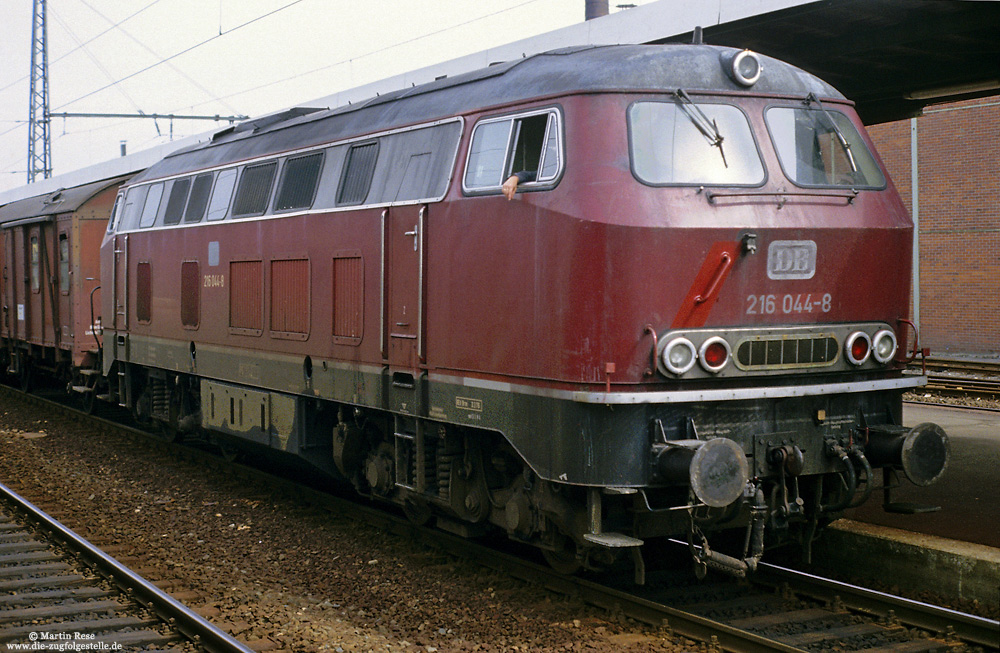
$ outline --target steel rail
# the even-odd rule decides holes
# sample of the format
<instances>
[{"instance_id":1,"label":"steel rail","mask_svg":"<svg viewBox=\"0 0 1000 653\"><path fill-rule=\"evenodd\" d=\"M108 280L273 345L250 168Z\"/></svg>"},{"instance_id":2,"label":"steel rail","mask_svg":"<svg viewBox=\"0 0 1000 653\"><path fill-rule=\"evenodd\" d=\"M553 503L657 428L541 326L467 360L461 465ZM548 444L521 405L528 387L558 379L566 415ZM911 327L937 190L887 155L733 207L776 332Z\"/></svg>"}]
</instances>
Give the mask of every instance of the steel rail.
<instances>
[{"instance_id":1,"label":"steel rail","mask_svg":"<svg viewBox=\"0 0 1000 653\"><path fill-rule=\"evenodd\" d=\"M403 516L307 487L295 481L237 463L225 462L228 468L252 481L263 482L324 510L354 517L372 526L399 536L476 562L494 570L565 595L577 597L587 603L672 632L735 653L763 653L769 651L795 653L805 650L738 628L578 577L562 575L550 568L438 529L415 525ZM984 633L991 627L997 629L997 622L937 607L918 619L918 602L859 588L857 592L848 592L849 585L813 576L816 581L811 591L802 593L829 600L834 593L852 597L844 602L858 611L883 615L892 609L900 620L930 631L948 634L949 625L959 638L975 643L985 639L987 648L997 648ZM223 464L218 457L203 450L173 445L146 432L99 418L88 417L120 431L127 437L140 438L188 459L211 465ZM759 562L760 571L802 579L810 575ZM892 604L883 601L880 609L875 597L888 597ZM51 401L27 395L31 399L51 406ZM825 583L836 591L817 591ZM759 580L765 575L759 572L754 576ZM73 410L61 404L54 405Z\"/></svg>"},{"instance_id":2,"label":"steel rail","mask_svg":"<svg viewBox=\"0 0 1000 653\"><path fill-rule=\"evenodd\" d=\"M57 521L0 481L0 494L51 537L67 548L83 562L112 581L130 597L169 623L171 627L210 653L254 653L251 649L240 643L154 585L138 575Z\"/></svg>"},{"instance_id":3,"label":"steel rail","mask_svg":"<svg viewBox=\"0 0 1000 653\"><path fill-rule=\"evenodd\" d=\"M771 576L779 582L787 582L794 591L821 599L828 598L833 594L839 597L846 607L883 617L888 616L890 611L900 622L925 630L950 635L969 643L994 649L1000 649L1000 622L913 600L767 563L761 562L753 581L760 582Z\"/></svg>"},{"instance_id":4,"label":"steel rail","mask_svg":"<svg viewBox=\"0 0 1000 653\"><path fill-rule=\"evenodd\" d=\"M204 450L174 445L144 431L87 414L88 419L118 431L126 437L144 440L164 451L170 451L203 464L216 465L222 464L251 481L266 483L278 490L325 510L357 519L371 526L481 564L489 568L563 595L574 596L587 603L653 626L667 627L676 635L718 646L721 650L734 653L804 653L803 650L703 617L664 605L580 578L557 573L551 568L438 529L416 525L402 516L304 486L296 481L233 462L226 462ZM18 394L39 405L62 408L77 414L75 409L41 397ZM222 652L245 649L212 649ZM100 557L107 558L103 553L97 552Z\"/></svg>"}]
</instances>

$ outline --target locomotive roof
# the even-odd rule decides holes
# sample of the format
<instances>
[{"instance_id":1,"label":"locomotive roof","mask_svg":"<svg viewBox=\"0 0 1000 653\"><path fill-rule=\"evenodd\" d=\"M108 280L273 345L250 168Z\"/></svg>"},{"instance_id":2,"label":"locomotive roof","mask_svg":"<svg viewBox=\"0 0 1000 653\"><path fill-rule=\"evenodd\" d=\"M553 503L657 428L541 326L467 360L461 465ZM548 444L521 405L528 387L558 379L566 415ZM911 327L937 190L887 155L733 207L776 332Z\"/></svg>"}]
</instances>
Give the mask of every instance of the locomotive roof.
<instances>
[{"instance_id":1,"label":"locomotive roof","mask_svg":"<svg viewBox=\"0 0 1000 653\"><path fill-rule=\"evenodd\" d=\"M727 75L721 57L739 51L721 46L668 44L647 45L583 46L550 51L382 95L361 102L331 109L297 108L245 122L216 133L211 140L173 153L134 179L139 181L193 171L204 168L447 117L496 106L571 93L673 91L681 88L689 92L708 91L748 92ZM843 95L822 80L790 64L759 54L764 73L749 92L762 95L805 96L810 93L824 98L843 99Z\"/></svg>"},{"instance_id":2,"label":"locomotive roof","mask_svg":"<svg viewBox=\"0 0 1000 653\"><path fill-rule=\"evenodd\" d=\"M43 218L76 211L89 200L103 190L112 186L118 186L125 182L130 176L123 176L91 183L70 188L62 189L12 202L0 207L0 226L6 226L13 222L33 218Z\"/></svg>"}]
</instances>

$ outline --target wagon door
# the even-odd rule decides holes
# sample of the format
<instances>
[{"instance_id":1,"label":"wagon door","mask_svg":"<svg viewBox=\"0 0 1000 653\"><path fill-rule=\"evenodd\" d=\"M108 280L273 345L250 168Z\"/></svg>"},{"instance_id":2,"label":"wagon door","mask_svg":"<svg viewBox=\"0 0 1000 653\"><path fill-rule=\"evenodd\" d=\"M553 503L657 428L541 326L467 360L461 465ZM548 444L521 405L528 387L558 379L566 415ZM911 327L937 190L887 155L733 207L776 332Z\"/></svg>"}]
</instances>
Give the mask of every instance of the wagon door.
<instances>
[{"instance_id":1,"label":"wagon door","mask_svg":"<svg viewBox=\"0 0 1000 653\"><path fill-rule=\"evenodd\" d=\"M15 334L16 306L16 298L13 291L14 287L13 281L14 269L13 247L14 235L13 231L9 229L0 229L0 256L2 256L2 270L0 270L0 307L0 336L7 338L13 338Z\"/></svg>"},{"instance_id":2,"label":"wagon door","mask_svg":"<svg viewBox=\"0 0 1000 653\"><path fill-rule=\"evenodd\" d=\"M45 264L48 258L48 249L45 237L45 231L40 223L29 226L25 229L28 243L27 251L28 263L29 268L27 278L29 285L26 297L25 339L29 342L40 345L45 344L45 336L49 331L46 327L51 325L51 316L47 314L46 292L48 285L45 280L47 270Z\"/></svg>"},{"instance_id":3,"label":"wagon door","mask_svg":"<svg viewBox=\"0 0 1000 653\"><path fill-rule=\"evenodd\" d=\"M394 206L383 211L385 242L383 255L386 293L385 304L383 308L385 342L388 364L393 368L402 368L413 374L423 360L423 317L424 251L427 205Z\"/></svg>"},{"instance_id":4,"label":"wagon door","mask_svg":"<svg viewBox=\"0 0 1000 653\"><path fill-rule=\"evenodd\" d=\"M59 331L57 340L61 343L72 343L74 338L73 319L73 305L71 293L72 269L71 254L72 244L72 219L62 219L57 222L57 236L55 257L57 269L53 270L57 286L56 290L57 308L56 314L58 321L56 327Z\"/></svg>"},{"instance_id":5,"label":"wagon door","mask_svg":"<svg viewBox=\"0 0 1000 653\"><path fill-rule=\"evenodd\" d=\"M9 230L9 237L12 247L10 284L12 300L11 305L13 330L15 339L23 342L27 340L28 328L28 298L30 294L29 285L29 258L28 229L24 226L19 226Z\"/></svg>"}]
</instances>

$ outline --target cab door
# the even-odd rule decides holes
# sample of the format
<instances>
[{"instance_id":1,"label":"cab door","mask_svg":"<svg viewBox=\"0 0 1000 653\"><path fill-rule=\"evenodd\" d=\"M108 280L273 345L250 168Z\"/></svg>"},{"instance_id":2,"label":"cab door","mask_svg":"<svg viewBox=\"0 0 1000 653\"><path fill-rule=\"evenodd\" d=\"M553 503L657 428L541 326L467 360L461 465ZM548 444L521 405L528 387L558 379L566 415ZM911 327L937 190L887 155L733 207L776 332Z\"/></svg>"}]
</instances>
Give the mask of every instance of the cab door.
<instances>
[{"instance_id":1,"label":"cab door","mask_svg":"<svg viewBox=\"0 0 1000 653\"><path fill-rule=\"evenodd\" d=\"M424 250L427 210L427 205L393 206L383 211L385 242L383 255L384 261L386 295L384 310L384 325L387 350L387 360L390 367L413 375L423 361L423 316Z\"/></svg>"}]
</instances>

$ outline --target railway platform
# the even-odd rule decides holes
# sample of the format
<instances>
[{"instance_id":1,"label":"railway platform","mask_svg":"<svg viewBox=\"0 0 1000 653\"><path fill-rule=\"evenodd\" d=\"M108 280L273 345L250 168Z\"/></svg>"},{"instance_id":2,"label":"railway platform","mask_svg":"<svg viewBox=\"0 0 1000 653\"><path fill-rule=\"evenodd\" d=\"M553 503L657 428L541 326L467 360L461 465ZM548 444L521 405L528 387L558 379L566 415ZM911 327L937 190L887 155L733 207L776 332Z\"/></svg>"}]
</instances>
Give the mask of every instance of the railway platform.
<instances>
[{"instance_id":1,"label":"railway platform","mask_svg":"<svg viewBox=\"0 0 1000 653\"><path fill-rule=\"evenodd\" d=\"M936 484L922 489L904 481L902 487L893 490L893 501L940 505L940 510L916 514L895 514L883 511L878 488L866 505L847 511L845 518L833 523L814 548L813 559L821 564L854 570L860 578L885 582L893 586L920 592L928 590L959 599L979 603L1000 611L1000 491L1000 412L909 403L904 406L904 424L911 427L924 422L938 423L950 435L951 459L943 476Z\"/></svg>"},{"instance_id":2,"label":"railway platform","mask_svg":"<svg viewBox=\"0 0 1000 653\"><path fill-rule=\"evenodd\" d=\"M868 504L848 511L846 518L856 521L983 545L1000 549L1000 525L997 521L1000 509L1000 412L911 403L904 406L903 420L905 425L912 426L925 422L933 422L942 426L951 439L951 458L943 477L931 487L921 488L904 481L902 486L893 490L893 501L940 505L939 511L911 515L887 513L883 509L876 490Z\"/></svg>"}]
</instances>

